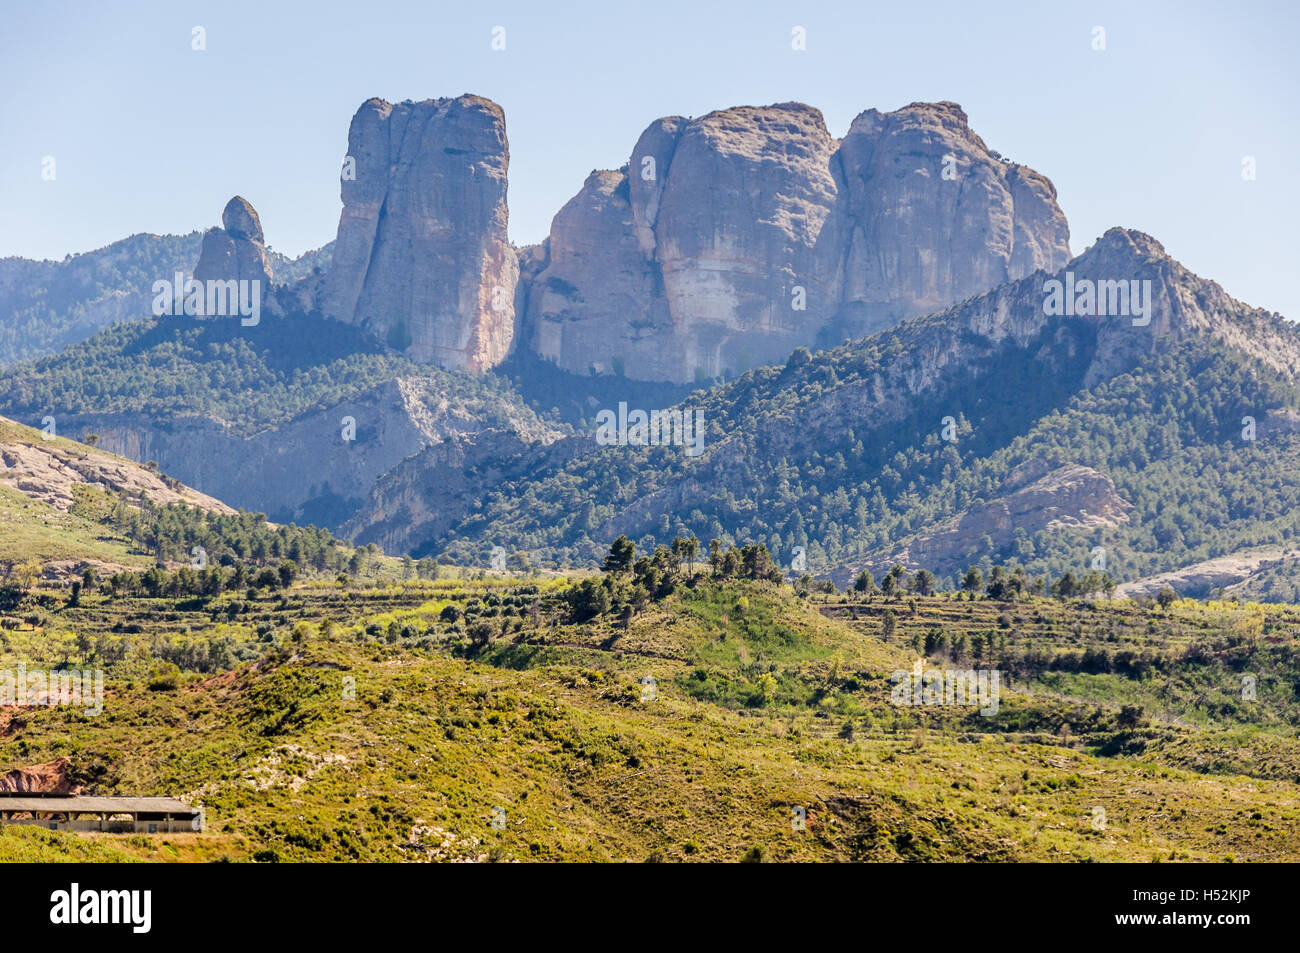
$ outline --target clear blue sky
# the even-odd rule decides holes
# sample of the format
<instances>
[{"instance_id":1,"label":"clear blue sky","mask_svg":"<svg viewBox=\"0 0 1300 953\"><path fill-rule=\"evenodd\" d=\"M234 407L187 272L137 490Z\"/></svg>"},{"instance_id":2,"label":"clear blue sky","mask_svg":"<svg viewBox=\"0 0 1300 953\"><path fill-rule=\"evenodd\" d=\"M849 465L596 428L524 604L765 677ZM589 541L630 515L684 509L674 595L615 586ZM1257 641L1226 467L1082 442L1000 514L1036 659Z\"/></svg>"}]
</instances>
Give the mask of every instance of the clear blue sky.
<instances>
[{"instance_id":1,"label":"clear blue sky","mask_svg":"<svg viewBox=\"0 0 1300 953\"><path fill-rule=\"evenodd\" d=\"M351 116L365 98L423 99L475 92L503 104L511 146L511 236L520 244L542 239L554 214L578 189L590 169L622 165L644 126L663 114L699 115L719 107L798 100L820 107L837 137L864 108L892 109L916 100L954 99L989 146L1050 176L1069 220L1076 254L1113 224L1147 230L1185 264L1245 301L1300 319L1295 223L1300 219L1297 3L918 2L906 3L643 2L545 3L220 0L216 2L5 3L0 22L0 256L53 257L93 249L135 232L182 233L214 225L228 197L241 193L258 208L271 247L293 255L333 239L339 208L338 172ZM791 28L806 27L807 51L791 51ZM1257 158L1257 180L1242 182L1242 156ZM205 27L207 51L191 50L191 30ZM506 51L491 50L491 30L506 27ZM56 158L56 181L41 180L41 161ZM1092 50L1093 27L1106 28L1106 51Z\"/></svg>"}]
</instances>

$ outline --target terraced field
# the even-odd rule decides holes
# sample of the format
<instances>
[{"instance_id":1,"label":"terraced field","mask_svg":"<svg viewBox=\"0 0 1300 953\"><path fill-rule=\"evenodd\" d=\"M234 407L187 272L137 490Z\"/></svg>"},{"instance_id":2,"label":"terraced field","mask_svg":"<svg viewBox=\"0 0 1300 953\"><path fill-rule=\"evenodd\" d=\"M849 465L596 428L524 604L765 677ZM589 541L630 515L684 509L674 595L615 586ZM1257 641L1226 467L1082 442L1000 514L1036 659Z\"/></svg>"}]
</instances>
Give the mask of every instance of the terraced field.
<instances>
[{"instance_id":1,"label":"terraced field","mask_svg":"<svg viewBox=\"0 0 1300 953\"><path fill-rule=\"evenodd\" d=\"M61 708L10 709L0 732L0 768L69 759L69 775L87 794L180 794L206 807L208 832L159 838L63 834L11 827L0 832L0 859L281 860L1092 860L1300 860L1300 753L1296 739L1295 608L1179 602L1166 609L1132 603L997 602L959 597L802 596L776 583L694 580L632 612L573 623L564 598L572 580L498 577L357 587L319 580L286 590L178 600L86 595L75 609L51 591L23 610L32 621L0 632L0 664L102 665L108 673L106 712L96 717ZM995 669L1004 674L997 714L987 718L970 707L897 705L893 672L910 671L929 637L925 669ZM1254 700L1242 698L1242 675L1255 677Z\"/></svg>"}]
</instances>

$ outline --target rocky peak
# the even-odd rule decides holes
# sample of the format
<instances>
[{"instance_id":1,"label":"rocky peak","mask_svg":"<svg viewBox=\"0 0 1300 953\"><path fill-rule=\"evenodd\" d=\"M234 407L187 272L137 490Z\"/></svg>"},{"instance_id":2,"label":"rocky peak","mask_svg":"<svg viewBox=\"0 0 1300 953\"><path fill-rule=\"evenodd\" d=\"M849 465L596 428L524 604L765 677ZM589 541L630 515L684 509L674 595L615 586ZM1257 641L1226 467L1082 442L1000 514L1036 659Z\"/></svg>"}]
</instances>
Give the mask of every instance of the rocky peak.
<instances>
[{"instance_id":1,"label":"rocky peak","mask_svg":"<svg viewBox=\"0 0 1300 953\"><path fill-rule=\"evenodd\" d=\"M227 233L235 238L245 239L259 243L265 243L259 216L250 203L241 196L235 196L227 204L222 213L222 224Z\"/></svg>"},{"instance_id":2,"label":"rocky peak","mask_svg":"<svg viewBox=\"0 0 1300 953\"><path fill-rule=\"evenodd\" d=\"M837 343L943 307L1038 269L1058 269L1068 258L1068 229L1048 179L995 154L970 130L961 107L948 102L910 105L890 114L869 109L856 118L843 142L829 135L820 111L799 103L727 108L696 119L669 117L654 121L640 137L626 167L593 176L554 220L546 260L529 289L526 329L530 346L569 371L623 372L641 379L687 381L782 360L797 346Z\"/></svg>"},{"instance_id":3,"label":"rocky peak","mask_svg":"<svg viewBox=\"0 0 1300 953\"><path fill-rule=\"evenodd\" d=\"M506 357L514 336L514 301L518 272L517 256L508 242L506 193L509 152L503 111L499 105L476 95L394 104L378 99L367 100L353 117L341 186L343 206L325 300L326 314L364 327L414 359L443 366L485 370Z\"/></svg>"},{"instance_id":4,"label":"rocky peak","mask_svg":"<svg viewBox=\"0 0 1300 953\"><path fill-rule=\"evenodd\" d=\"M1087 292L1082 283L1091 281L1096 301L1092 306L1094 316L1079 315L1102 326L1092 380L1110 374L1116 366L1152 348L1154 338L1170 343L1191 338L1208 339L1246 354L1263 365L1289 375L1300 365L1300 351L1295 336L1279 325L1279 319L1264 310L1247 305L1228 295L1218 283L1194 274L1166 252L1160 241L1140 231L1113 226L1082 254L1069 262L1058 274L1044 277L1043 285L1052 280L1073 284L1076 300ZM1112 282L1126 282L1141 294L1147 314L1134 316L1115 315Z\"/></svg>"},{"instance_id":5,"label":"rocky peak","mask_svg":"<svg viewBox=\"0 0 1300 953\"><path fill-rule=\"evenodd\" d=\"M913 103L889 114L869 109L854 120L837 153L841 195L831 227L835 238L827 244L832 252L838 251L839 305L831 343L891 326L904 318L936 310L1040 268L1054 271L1069 258L1068 225L1056 202L1055 190L1046 178L995 153L970 129L965 112L955 102Z\"/></svg>"},{"instance_id":6,"label":"rocky peak","mask_svg":"<svg viewBox=\"0 0 1300 953\"><path fill-rule=\"evenodd\" d=\"M272 267L265 245L260 219L252 205L241 196L234 196L226 205L222 214L222 227L210 229L204 236L199 257L193 275L196 281L219 280L247 280L261 282L261 295L269 294L273 275Z\"/></svg>"}]
</instances>

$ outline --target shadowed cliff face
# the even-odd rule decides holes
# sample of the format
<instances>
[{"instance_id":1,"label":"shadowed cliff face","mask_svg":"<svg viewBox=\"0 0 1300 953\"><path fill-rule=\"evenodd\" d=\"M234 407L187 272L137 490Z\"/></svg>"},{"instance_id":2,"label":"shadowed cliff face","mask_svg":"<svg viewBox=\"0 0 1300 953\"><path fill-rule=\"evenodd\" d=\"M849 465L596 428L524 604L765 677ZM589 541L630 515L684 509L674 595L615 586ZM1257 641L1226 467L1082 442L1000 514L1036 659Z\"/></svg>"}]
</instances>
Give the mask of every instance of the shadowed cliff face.
<instances>
[{"instance_id":1,"label":"shadowed cliff face","mask_svg":"<svg viewBox=\"0 0 1300 953\"><path fill-rule=\"evenodd\" d=\"M844 141L831 138L817 109L794 103L761 108L737 107L692 120L675 117L655 121L641 136L626 167L591 174L580 193L555 217L545 259L528 288L527 335L530 348L570 371L623 372L636 379L685 381L781 361L797 346L837 343L943 307L1039 268L1055 270L1068 258L1068 228L1049 181L1031 170L1001 160L967 127L965 114L954 103L914 104L889 115L870 110L856 119Z\"/></svg>"},{"instance_id":2,"label":"shadowed cliff face","mask_svg":"<svg viewBox=\"0 0 1300 953\"><path fill-rule=\"evenodd\" d=\"M519 260L508 241L506 199L508 152L504 115L499 105L477 96L393 105L375 98L365 103L353 118L341 186L343 205L323 311L333 317L364 327L411 358L448 368L487 369L507 356L514 334L514 299Z\"/></svg>"}]
</instances>

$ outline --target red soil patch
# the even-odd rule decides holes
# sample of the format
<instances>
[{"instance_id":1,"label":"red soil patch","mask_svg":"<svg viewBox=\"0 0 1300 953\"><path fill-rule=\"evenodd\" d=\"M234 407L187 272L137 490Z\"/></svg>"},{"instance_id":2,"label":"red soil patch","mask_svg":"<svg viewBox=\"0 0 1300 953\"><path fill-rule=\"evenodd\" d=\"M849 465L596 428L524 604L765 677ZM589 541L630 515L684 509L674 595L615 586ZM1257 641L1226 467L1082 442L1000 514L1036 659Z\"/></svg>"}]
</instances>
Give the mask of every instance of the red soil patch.
<instances>
[{"instance_id":1,"label":"red soil patch","mask_svg":"<svg viewBox=\"0 0 1300 953\"><path fill-rule=\"evenodd\" d=\"M74 786L68 777L68 770L72 762L65 756L46 763L18 768L0 776L0 792L9 793L74 794L80 793L80 786Z\"/></svg>"}]
</instances>

